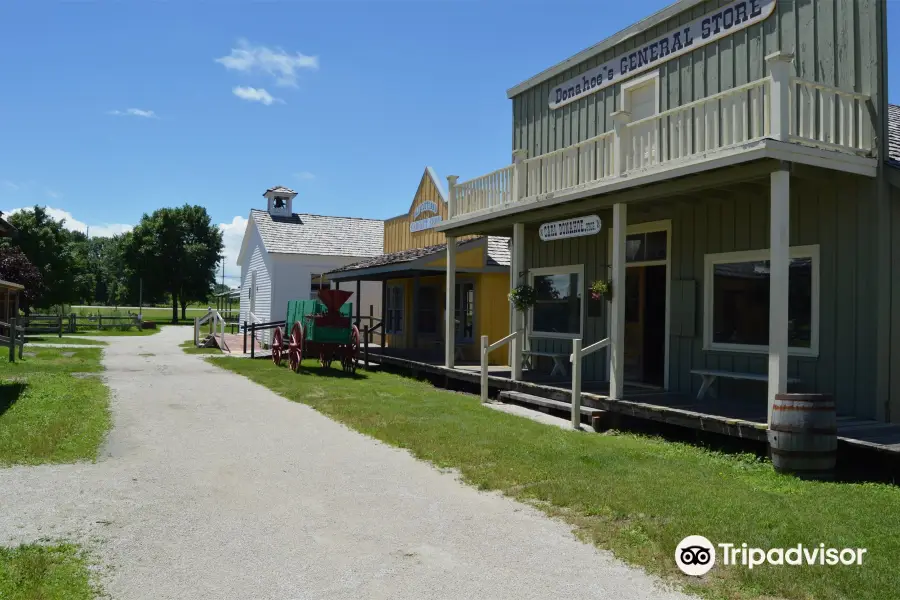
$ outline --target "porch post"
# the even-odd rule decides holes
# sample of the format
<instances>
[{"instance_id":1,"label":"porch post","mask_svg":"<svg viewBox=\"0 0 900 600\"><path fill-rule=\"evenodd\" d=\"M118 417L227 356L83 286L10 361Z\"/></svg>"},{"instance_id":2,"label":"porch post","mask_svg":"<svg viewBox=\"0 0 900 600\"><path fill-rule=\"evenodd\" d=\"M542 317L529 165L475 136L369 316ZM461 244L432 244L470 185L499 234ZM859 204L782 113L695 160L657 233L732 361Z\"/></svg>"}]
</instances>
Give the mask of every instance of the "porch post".
<instances>
[{"instance_id":1,"label":"porch post","mask_svg":"<svg viewBox=\"0 0 900 600\"><path fill-rule=\"evenodd\" d=\"M408 343L408 347L414 349L418 347L417 344L419 329L419 317L418 312L419 306L420 276L416 275L413 279L412 304L410 318L410 326L407 337Z\"/></svg>"},{"instance_id":2,"label":"porch post","mask_svg":"<svg viewBox=\"0 0 900 600\"><path fill-rule=\"evenodd\" d=\"M783 168L770 174L770 220L771 226L770 237L770 295L769 318L769 361L768 368L767 423L771 423L774 395L787 392L789 271L790 263L789 236L790 204L790 172Z\"/></svg>"},{"instance_id":3,"label":"porch post","mask_svg":"<svg viewBox=\"0 0 900 600\"><path fill-rule=\"evenodd\" d=\"M361 322L361 280L357 279L356 284L356 296L355 300L356 304L356 326L359 327Z\"/></svg>"},{"instance_id":4,"label":"porch post","mask_svg":"<svg viewBox=\"0 0 900 600\"><path fill-rule=\"evenodd\" d=\"M790 87L791 65L793 54L781 52L775 52L765 57L772 80L771 99L771 135L773 139L781 141L789 141L790 131Z\"/></svg>"},{"instance_id":5,"label":"porch post","mask_svg":"<svg viewBox=\"0 0 900 600\"><path fill-rule=\"evenodd\" d=\"M516 202L524 198L528 195L527 182L527 170L524 163L528 156L527 150L522 149L518 149L513 152L513 175L510 192L511 198L510 202Z\"/></svg>"},{"instance_id":6,"label":"porch post","mask_svg":"<svg viewBox=\"0 0 900 600\"><path fill-rule=\"evenodd\" d=\"M386 346L386 338L388 326L387 321L387 296L388 290L387 279L381 281L381 314L380 345L383 355L383 352Z\"/></svg>"},{"instance_id":7,"label":"porch post","mask_svg":"<svg viewBox=\"0 0 900 600\"><path fill-rule=\"evenodd\" d=\"M627 124L630 122L630 113L623 110L612 112L611 116L613 120L614 131L613 166L613 175L618 176L623 175L627 169L626 151L629 145Z\"/></svg>"},{"instance_id":8,"label":"porch post","mask_svg":"<svg viewBox=\"0 0 900 600\"><path fill-rule=\"evenodd\" d=\"M613 207L612 281L610 330L609 334L610 344L610 389L609 394L610 398L619 399L623 398L624 384L624 353L626 266L625 256L626 250L627 206L622 203L616 203Z\"/></svg>"},{"instance_id":9,"label":"porch post","mask_svg":"<svg viewBox=\"0 0 900 600\"><path fill-rule=\"evenodd\" d=\"M511 364L511 377L513 381L522 381L522 353L525 348L524 320L525 314L511 306L512 315L511 334L515 331L516 335L511 342L510 360ZM510 288L513 289L521 284L525 269L524 260L525 223L514 223L510 262L511 266L510 279Z\"/></svg>"},{"instance_id":10,"label":"porch post","mask_svg":"<svg viewBox=\"0 0 900 600\"><path fill-rule=\"evenodd\" d=\"M452 369L455 365L455 311L456 297L455 280L457 245L455 236L446 236L447 246L446 277L445 325L445 366Z\"/></svg>"},{"instance_id":11,"label":"porch post","mask_svg":"<svg viewBox=\"0 0 900 600\"><path fill-rule=\"evenodd\" d=\"M455 175L447 176L448 184L448 219L451 219L455 217L457 212L457 204L456 200L455 187L459 177Z\"/></svg>"}]
</instances>

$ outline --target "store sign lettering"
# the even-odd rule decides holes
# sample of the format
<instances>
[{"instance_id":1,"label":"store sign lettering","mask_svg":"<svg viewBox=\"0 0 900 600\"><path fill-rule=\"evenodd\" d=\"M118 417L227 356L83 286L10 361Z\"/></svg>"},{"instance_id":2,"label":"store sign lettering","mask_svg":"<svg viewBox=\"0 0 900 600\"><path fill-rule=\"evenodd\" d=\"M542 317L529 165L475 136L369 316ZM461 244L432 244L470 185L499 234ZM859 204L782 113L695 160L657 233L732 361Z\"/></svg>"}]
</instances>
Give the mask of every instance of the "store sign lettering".
<instances>
[{"instance_id":1,"label":"store sign lettering","mask_svg":"<svg viewBox=\"0 0 900 600\"><path fill-rule=\"evenodd\" d=\"M598 234L601 228L601 220L596 214L587 216L552 222L542 224L539 230L539 236L542 241L549 241Z\"/></svg>"},{"instance_id":2,"label":"store sign lettering","mask_svg":"<svg viewBox=\"0 0 900 600\"><path fill-rule=\"evenodd\" d=\"M649 70L659 64L677 57L765 20L774 11L776 0L738 0L717 9L650 42L617 57L551 89L548 103L552 110L578 100L627 78Z\"/></svg>"}]
</instances>

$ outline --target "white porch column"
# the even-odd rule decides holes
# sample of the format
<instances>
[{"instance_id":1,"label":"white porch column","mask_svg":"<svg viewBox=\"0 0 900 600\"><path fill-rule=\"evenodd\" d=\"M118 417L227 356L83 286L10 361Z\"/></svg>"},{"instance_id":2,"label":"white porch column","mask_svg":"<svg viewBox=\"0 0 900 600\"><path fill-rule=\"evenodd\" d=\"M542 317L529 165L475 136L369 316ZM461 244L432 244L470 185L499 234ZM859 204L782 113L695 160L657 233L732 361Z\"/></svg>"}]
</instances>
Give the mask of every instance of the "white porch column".
<instances>
[{"instance_id":1,"label":"white porch column","mask_svg":"<svg viewBox=\"0 0 900 600\"><path fill-rule=\"evenodd\" d=\"M452 236L446 236L447 248L446 281L445 333L445 366L449 368L453 368L455 364L455 306L456 302L455 277L457 248L456 237Z\"/></svg>"},{"instance_id":2,"label":"white porch column","mask_svg":"<svg viewBox=\"0 0 900 600\"><path fill-rule=\"evenodd\" d=\"M625 312L626 248L627 206L621 202L613 205L612 276L612 293L610 327L609 337L610 341L610 398L619 399L623 398L624 384L624 352Z\"/></svg>"},{"instance_id":3,"label":"white porch column","mask_svg":"<svg viewBox=\"0 0 900 600\"><path fill-rule=\"evenodd\" d=\"M769 353L767 406L768 423L771 423L774 395L787 392L789 274L790 260L789 237L790 203L790 173L786 170L779 170L770 174L770 220L771 224L770 257Z\"/></svg>"},{"instance_id":4,"label":"white porch column","mask_svg":"<svg viewBox=\"0 0 900 600\"><path fill-rule=\"evenodd\" d=\"M517 333L510 346L511 378L515 381L522 380L522 352L525 348L524 321L524 313L517 311L511 304L511 332ZM524 248L525 228L524 223L514 223L510 261L510 290L514 289L523 282L524 266Z\"/></svg>"},{"instance_id":5,"label":"white porch column","mask_svg":"<svg viewBox=\"0 0 900 600\"><path fill-rule=\"evenodd\" d=\"M791 53L776 52L765 57L772 80L771 97L771 138L781 141L789 141L790 129L790 88L791 64L793 57Z\"/></svg>"},{"instance_id":6,"label":"white porch column","mask_svg":"<svg viewBox=\"0 0 900 600\"><path fill-rule=\"evenodd\" d=\"M613 112L610 116L613 120L614 134L613 163L613 175L618 176L623 175L627 169L627 153L630 145L628 135L628 130L627 125L630 121L630 113L623 110Z\"/></svg>"}]
</instances>

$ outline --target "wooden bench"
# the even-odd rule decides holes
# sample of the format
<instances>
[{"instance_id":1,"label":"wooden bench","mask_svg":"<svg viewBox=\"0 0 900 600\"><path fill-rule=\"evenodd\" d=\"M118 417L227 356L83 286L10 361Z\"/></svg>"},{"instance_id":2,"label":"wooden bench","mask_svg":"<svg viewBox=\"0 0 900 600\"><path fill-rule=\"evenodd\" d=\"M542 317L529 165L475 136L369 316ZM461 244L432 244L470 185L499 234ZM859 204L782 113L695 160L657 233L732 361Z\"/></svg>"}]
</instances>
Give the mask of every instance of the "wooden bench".
<instances>
[{"instance_id":1,"label":"wooden bench","mask_svg":"<svg viewBox=\"0 0 900 600\"><path fill-rule=\"evenodd\" d=\"M526 350L522 352L522 365L523 369L533 369L531 362L532 357L548 357L553 359L554 364L550 374L551 377L559 373L563 377L568 377L568 372L566 367L566 363L569 359L570 353L549 352Z\"/></svg>"},{"instance_id":2,"label":"wooden bench","mask_svg":"<svg viewBox=\"0 0 900 600\"><path fill-rule=\"evenodd\" d=\"M726 378L740 380L748 380L766 382L768 381L768 375L764 374L745 373L716 370L698 369L689 371L693 374L701 376L702 383L697 396L698 401L703 399L708 391L713 398L718 397L712 386L717 378ZM787 384L795 384L800 382L799 378L787 378Z\"/></svg>"}]
</instances>

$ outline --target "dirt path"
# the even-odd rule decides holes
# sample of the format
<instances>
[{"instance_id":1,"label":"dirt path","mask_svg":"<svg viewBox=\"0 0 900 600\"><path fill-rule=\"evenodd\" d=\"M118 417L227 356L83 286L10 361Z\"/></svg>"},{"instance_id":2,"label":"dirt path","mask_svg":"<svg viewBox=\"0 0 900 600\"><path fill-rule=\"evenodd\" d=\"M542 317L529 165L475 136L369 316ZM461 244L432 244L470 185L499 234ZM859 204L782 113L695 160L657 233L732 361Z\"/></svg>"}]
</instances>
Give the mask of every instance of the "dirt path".
<instances>
[{"instance_id":1,"label":"dirt path","mask_svg":"<svg viewBox=\"0 0 900 600\"><path fill-rule=\"evenodd\" d=\"M530 508L494 494L481 493L403 452L356 433L300 404L292 403L241 377L206 364L199 356L185 356L176 346L190 335L190 328L166 327L159 335L108 339L104 361L113 394L114 427L98 464L0 469L0 543L31 542L42 538L78 540L91 550L103 568L103 587L113 599L236 599L364 598L529 599L686 599L683 595L665 590L653 579L576 540L565 526Z\"/></svg>"}]
</instances>

